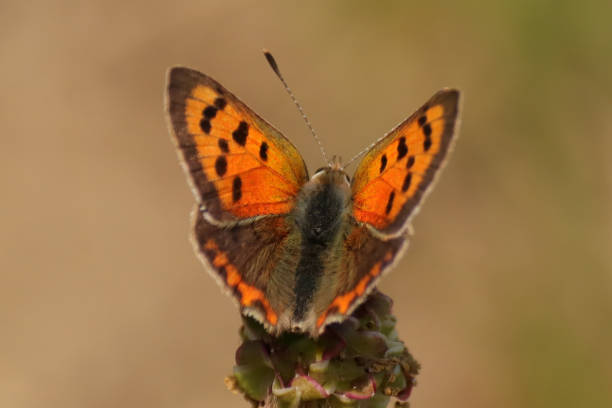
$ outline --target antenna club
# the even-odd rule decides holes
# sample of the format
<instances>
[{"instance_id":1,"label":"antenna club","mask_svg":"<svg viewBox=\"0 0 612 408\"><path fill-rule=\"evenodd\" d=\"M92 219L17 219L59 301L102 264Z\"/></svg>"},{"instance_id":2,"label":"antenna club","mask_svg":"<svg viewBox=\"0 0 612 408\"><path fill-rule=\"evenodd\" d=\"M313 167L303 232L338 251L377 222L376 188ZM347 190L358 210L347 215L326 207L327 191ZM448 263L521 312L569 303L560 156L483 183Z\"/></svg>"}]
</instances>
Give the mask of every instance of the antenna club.
<instances>
[{"instance_id":1,"label":"antenna club","mask_svg":"<svg viewBox=\"0 0 612 408\"><path fill-rule=\"evenodd\" d=\"M270 51L264 48L263 50L262 50L266 59L270 66L273 70L278 76L281 76L280 73L278 66L274 58L270 52Z\"/></svg>"}]
</instances>

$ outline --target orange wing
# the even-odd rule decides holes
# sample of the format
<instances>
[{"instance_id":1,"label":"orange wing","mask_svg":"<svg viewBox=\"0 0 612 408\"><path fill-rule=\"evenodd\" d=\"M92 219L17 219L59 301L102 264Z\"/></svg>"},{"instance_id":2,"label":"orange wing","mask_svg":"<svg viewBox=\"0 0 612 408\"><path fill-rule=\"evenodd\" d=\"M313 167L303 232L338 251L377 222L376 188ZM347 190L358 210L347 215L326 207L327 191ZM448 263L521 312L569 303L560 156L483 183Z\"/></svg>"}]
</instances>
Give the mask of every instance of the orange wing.
<instances>
[{"instance_id":1,"label":"orange wing","mask_svg":"<svg viewBox=\"0 0 612 408\"><path fill-rule=\"evenodd\" d=\"M430 187L449 149L453 137L458 109L459 91L449 89L440 91L410 117L395 128L369 151L356 170L352 183L353 203L353 214L356 220L370 225L385 234L394 235L404 230L408 220Z\"/></svg>"},{"instance_id":2,"label":"orange wing","mask_svg":"<svg viewBox=\"0 0 612 408\"><path fill-rule=\"evenodd\" d=\"M295 147L278 131L252 111L236 97L211 78L194 70L178 67L170 70L168 84L168 107L170 120L178 147L182 153L185 169L189 173L193 188L203 209L216 221L225 222L262 215L285 214L290 211L300 188L308 179L305 163Z\"/></svg>"}]
</instances>

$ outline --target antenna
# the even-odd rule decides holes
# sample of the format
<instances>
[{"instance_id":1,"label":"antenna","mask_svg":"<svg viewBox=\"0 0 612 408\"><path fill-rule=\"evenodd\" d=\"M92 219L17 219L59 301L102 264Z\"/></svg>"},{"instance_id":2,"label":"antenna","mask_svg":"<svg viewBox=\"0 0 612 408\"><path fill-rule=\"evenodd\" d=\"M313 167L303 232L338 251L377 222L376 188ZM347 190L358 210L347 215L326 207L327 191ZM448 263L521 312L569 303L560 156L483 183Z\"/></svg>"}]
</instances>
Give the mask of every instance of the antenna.
<instances>
[{"instance_id":1,"label":"antenna","mask_svg":"<svg viewBox=\"0 0 612 408\"><path fill-rule=\"evenodd\" d=\"M307 126L311 132L319 147L325 162L329 165L330 163L328 159L325 151L321 142L313 128L308 118L304 112L301 106L295 97L293 93L287 84L281 73L275 60L271 53L266 49L263 50L266 59L272 69L278 77L284 86L285 89L298 109L302 116Z\"/></svg>"}]
</instances>

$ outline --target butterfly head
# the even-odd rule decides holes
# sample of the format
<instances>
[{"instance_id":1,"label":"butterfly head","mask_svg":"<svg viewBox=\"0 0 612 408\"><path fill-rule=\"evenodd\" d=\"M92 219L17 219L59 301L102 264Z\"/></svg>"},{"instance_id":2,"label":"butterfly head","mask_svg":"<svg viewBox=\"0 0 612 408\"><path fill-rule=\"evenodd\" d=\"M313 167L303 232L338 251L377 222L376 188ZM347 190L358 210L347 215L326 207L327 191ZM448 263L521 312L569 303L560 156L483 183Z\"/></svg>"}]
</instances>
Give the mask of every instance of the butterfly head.
<instances>
[{"instance_id":1,"label":"butterfly head","mask_svg":"<svg viewBox=\"0 0 612 408\"><path fill-rule=\"evenodd\" d=\"M333 184L344 187L350 188L350 178L348 174L344 171L344 168L341 163L341 158L338 156L333 156L332 161L328 165L328 166L317 169L311 179L314 182L325 183L325 182Z\"/></svg>"}]
</instances>

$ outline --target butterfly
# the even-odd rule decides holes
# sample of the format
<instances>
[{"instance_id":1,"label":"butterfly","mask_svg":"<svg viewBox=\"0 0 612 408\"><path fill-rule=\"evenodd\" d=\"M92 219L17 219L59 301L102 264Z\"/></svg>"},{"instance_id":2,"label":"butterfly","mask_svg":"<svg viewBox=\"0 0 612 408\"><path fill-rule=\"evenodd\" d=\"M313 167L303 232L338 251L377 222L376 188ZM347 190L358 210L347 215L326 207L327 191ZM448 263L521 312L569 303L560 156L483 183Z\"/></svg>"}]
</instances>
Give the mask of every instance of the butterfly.
<instances>
[{"instance_id":1,"label":"butterfly","mask_svg":"<svg viewBox=\"0 0 612 408\"><path fill-rule=\"evenodd\" d=\"M169 70L167 82L167 105L169 124L180 158L197 201L193 216L193 241L196 251L205 267L217 281L237 302L242 313L257 319L271 335L294 330L316 337L331 323L343 321L362 303L380 279L397 261L407 246L410 220L429 191L452 145L458 111L459 91L452 89L443 89L435 94L413 114L384 136L365 154L351 179L339 161L335 159L309 177L305 162L293 144L277 130L211 77L189 68L176 67ZM270 55L269 61L283 82L282 78Z\"/></svg>"}]
</instances>

